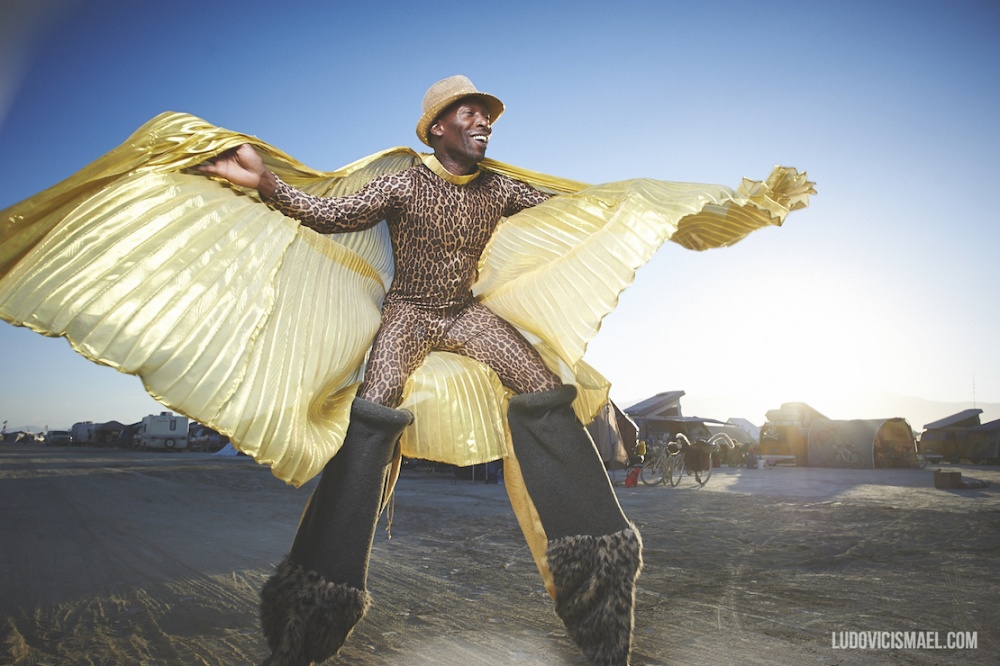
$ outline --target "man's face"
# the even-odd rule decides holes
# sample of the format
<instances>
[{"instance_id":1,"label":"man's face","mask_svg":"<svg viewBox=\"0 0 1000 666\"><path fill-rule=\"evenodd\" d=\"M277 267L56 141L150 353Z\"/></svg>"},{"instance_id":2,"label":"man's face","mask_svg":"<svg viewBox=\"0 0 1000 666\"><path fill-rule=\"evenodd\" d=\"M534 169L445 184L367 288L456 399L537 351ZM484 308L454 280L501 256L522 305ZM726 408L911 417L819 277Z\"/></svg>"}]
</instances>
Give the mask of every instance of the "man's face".
<instances>
[{"instance_id":1,"label":"man's face","mask_svg":"<svg viewBox=\"0 0 1000 666\"><path fill-rule=\"evenodd\" d=\"M442 152L458 161L477 163L484 158L491 131L491 120L488 106L481 99L470 97L460 100L448 108L435 120L430 129L431 135L437 137L435 152Z\"/></svg>"}]
</instances>

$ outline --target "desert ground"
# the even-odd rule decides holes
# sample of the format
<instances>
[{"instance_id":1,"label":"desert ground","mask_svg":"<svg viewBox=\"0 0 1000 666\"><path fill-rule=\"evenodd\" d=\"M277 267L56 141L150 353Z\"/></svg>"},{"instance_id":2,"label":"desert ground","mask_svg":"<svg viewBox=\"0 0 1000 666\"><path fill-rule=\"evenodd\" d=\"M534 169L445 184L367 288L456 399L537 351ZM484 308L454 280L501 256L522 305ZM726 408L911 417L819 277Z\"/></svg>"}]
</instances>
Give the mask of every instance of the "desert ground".
<instances>
[{"instance_id":1,"label":"desert ground","mask_svg":"<svg viewBox=\"0 0 1000 666\"><path fill-rule=\"evenodd\" d=\"M700 664L996 664L1000 658L1000 468L950 465L968 478L992 482L986 489L935 490L931 469L846 470L780 467L755 470L718 467L705 488L688 479L676 487L624 487L624 472L613 473L618 499L643 534L645 563L637 596L633 665ZM258 590L288 547L312 483L294 490L245 457L225 458L205 453L163 453L5 445L0 446L0 613L3 621L0 663L15 665L246 665L259 663L268 652L257 621ZM405 469L398 484L390 539L383 516L375 541L369 586L376 605L331 664L394 665L585 664L555 615L511 511L504 488L423 469ZM976 632L976 649L846 649L834 646L838 632L936 631L942 645L948 632Z\"/></svg>"}]
</instances>

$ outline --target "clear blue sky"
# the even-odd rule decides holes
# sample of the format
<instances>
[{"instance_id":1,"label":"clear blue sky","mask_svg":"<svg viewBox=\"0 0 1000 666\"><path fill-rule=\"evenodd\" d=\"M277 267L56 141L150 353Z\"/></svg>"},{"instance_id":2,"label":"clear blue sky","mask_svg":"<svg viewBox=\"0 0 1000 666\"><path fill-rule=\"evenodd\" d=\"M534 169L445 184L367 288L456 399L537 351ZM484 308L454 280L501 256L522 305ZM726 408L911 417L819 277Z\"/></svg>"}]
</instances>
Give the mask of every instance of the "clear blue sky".
<instances>
[{"instance_id":1,"label":"clear blue sky","mask_svg":"<svg viewBox=\"0 0 1000 666\"><path fill-rule=\"evenodd\" d=\"M984 420L1000 419L1000 288L996 255L1000 234L990 202L1000 181L1000 39L1000 6L991 1L771 2L503 2L499 3L303 2L75 2L68 0L6 0L0 7L0 209L54 184L120 143L141 124L163 110L184 111L269 141L312 167L331 170L390 145L420 147L413 133L424 89L440 78L461 72L508 104L489 147L491 157L541 171L595 183L637 177L737 185L742 177L764 178L775 163L806 169L819 190L808 209L791 215L784 228L763 230L731 248L695 254L668 243L640 273L589 349L587 359L614 382L612 396L625 405L664 390L685 390L684 413L764 422L764 412L788 401L804 401L833 418L905 417L916 427L974 404L985 409ZM67 344L3 324L0 328L0 419L15 425L67 426L78 420L134 421L158 409L136 379L88 363L71 352Z\"/></svg>"}]
</instances>

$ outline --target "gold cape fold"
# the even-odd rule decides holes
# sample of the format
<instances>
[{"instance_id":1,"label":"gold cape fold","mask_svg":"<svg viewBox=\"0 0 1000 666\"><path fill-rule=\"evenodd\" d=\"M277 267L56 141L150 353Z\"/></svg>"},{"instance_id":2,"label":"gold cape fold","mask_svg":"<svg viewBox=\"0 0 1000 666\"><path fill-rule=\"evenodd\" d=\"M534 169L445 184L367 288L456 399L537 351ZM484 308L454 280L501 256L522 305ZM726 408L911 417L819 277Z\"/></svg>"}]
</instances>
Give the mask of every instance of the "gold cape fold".
<instances>
[{"instance_id":1,"label":"gold cape fold","mask_svg":"<svg viewBox=\"0 0 1000 666\"><path fill-rule=\"evenodd\" d=\"M66 180L0 213L0 318L50 336L64 336L84 357L140 377L148 392L161 403L231 437L234 444L290 484L301 485L317 474L341 446L368 350L378 326L380 305L393 275L392 255L385 223L362 232L323 236L260 204L257 195L190 170L194 166L240 143L253 143L276 174L291 185L321 197L352 193L378 174L407 169L421 158L407 147L384 150L331 173L313 170L255 137L228 131L186 114L164 113L149 121L121 145ZM806 206L813 185L794 169L777 166L766 181L744 181L736 191L720 186L637 180L592 187L486 159L482 168L508 175L560 196L503 221L484 254L474 291L482 302L521 330L557 375L580 388L575 410L587 422L606 400L610 383L582 360L585 347L638 269L666 239L699 250L731 244L758 227L781 224L789 211ZM489 367L451 353L433 353L407 384L402 407L413 411L416 421L402 436L403 455L468 466L505 456L507 392Z\"/></svg>"}]
</instances>

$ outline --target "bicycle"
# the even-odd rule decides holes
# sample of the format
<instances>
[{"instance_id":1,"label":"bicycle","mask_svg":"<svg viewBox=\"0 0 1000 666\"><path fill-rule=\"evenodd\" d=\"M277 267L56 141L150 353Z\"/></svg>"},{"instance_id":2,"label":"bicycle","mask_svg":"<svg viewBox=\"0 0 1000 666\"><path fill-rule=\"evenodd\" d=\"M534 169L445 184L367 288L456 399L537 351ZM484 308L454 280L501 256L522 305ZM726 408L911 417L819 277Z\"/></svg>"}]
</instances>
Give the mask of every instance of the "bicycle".
<instances>
[{"instance_id":1,"label":"bicycle","mask_svg":"<svg viewBox=\"0 0 1000 666\"><path fill-rule=\"evenodd\" d=\"M738 443L732 436L724 432L719 432L709 438L708 443L712 448L714 453L717 453L721 464L725 464L733 468L741 468L746 466L746 446Z\"/></svg>"},{"instance_id":2,"label":"bicycle","mask_svg":"<svg viewBox=\"0 0 1000 666\"><path fill-rule=\"evenodd\" d=\"M650 486L663 484L667 478L666 471L667 466L670 455L667 444L660 442L654 442L647 450L644 460L640 469L640 479L644 485Z\"/></svg>"},{"instance_id":3,"label":"bicycle","mask_svg":"<svg viewBox=\"0 0 1000 666\"><path fill-rule=\"evenodd\" d=\"M861 465L861 458L853 446L848 444L843 445L835 443L833 448L836 454L836 460L843 463L850 468L859 468Z\"/></svg>"},{"instance_id":4,"label":"bicycle","mask_svg":"<svg viewBox=\"0 0 1000 666\"><path fill-rule=\"evenodd\" d=\"M736 447L735 442L726 433L718 433L707 440L699 439L692 444L684 434L677 434L676 452L672 455L668 464L668 478L671 486L676 487L685 475L692 475L700 486L704 486L711 477L714 465L713 455L720 452L722 446L731 449Z\"/></svg>"},{"instance_id":5,"label":"bicycle","mask_svg":"<svg viewBox=\"0 0 1000 666\"><path fill-rule=\"evenodd\" d=\"M676 450L671 453L667 466L667 477L671 486L676 487L687 473L687 469L684 452L686 448L690 446L689 440L682 434L677 434Z\"/></svg>"},{"instance_id":6,"label":"bicycle","mask_svg":"<svg viewBox=\"0 0 1000 666\"><path fill-rule=\"evenodd\" d=\"M675 488L685 476L691 475L699 485L704 486L711 476L713 465L713 454L719 452L721 447L734 448L736 443L725 433L719 433L706 440L700 439L693 443L682 433L677 433L670 442L654 442L647 451L645 459L640 469L640 479L644 485L659 485L667 482Z\"/></svg>"}]
</instances>

